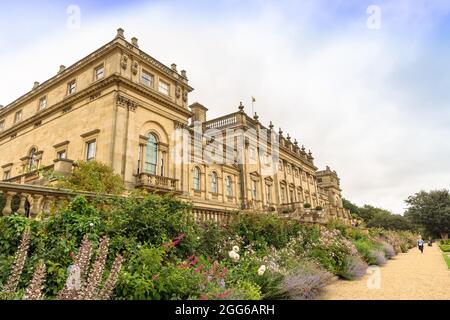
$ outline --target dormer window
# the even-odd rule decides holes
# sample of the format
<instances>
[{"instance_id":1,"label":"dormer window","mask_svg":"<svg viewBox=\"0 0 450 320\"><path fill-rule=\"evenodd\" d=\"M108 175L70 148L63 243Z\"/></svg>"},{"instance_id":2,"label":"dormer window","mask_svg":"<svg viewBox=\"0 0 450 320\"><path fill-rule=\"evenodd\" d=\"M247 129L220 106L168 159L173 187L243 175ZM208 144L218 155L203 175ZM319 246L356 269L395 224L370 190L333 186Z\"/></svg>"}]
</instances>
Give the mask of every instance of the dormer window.
<instances>
[{"instance_id":1,"label":"dormer window","mask_svg":"<svg viewBox=\"0 0 450 320\"><path fill-rule=\"evenodd\" d=\"M103 78L104 76L104 66L102 65L100 66L98 66L94 71L94 76L95 80L98 80Z\"/></svg>"},{"instance_id":2,"label":"dormer window","mask_svg":"<svg viewBox=\"0 0 450 320\"><path fill-rule=\"evenodd\" d=\"M166 95L169 95L170 90L170 86L169 84L165 82L160 80L159 83L159 92L160 92Z\"/></svg>"},{"instance_id":3,"label":"dormer window","mask_svg":"<svg viewBox=\"0 0 450 320\"><path fill-rule=\"evenodd\" d=\"M47 104L47 99L46 97L42 97L39 101L38 111L44 110L46 108Z\"/></svg>"},{"instance_id":4,"label":"dormer window","mask_svg":"<svg viewBox=\"0 0 450 320\"><path fill-rule=\"evenodd\" d=\"M76 82L75 80L73 81L69 83L68 82L67 91L68 95L74 94L76 91Z\"/></svg>"},{"instance_id":5,"label":"dormer window","mask_svg":"<svg viewBox=\"0 0 450 320\"><path fill-rule=\"evenodd\" d=\"M154 78L154 76L149 73L145 71L142 71L141 78L141 83L148 87L149 87L153 88Z\"/></svg>"},{"instance_id":6,"label":"dormer window","mask_svg":"<svg viewBox=\"0 0 450 320\"><path fill-rule=\"evenodd\" d=\"M15 124L21 121L22 119L22 110L20 110L16 112L14 118L14 122Z\"/></svg>"}]
</instances>

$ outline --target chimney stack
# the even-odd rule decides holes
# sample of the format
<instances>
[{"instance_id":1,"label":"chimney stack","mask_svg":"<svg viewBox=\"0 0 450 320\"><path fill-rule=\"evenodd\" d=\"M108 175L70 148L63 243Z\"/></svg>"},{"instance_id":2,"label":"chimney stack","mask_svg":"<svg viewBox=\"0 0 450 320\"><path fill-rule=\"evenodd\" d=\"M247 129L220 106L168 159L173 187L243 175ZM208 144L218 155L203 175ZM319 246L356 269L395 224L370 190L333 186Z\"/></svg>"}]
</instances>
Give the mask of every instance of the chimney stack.
<instances>
[{"instance_id":1,"label":"chimney stack","mask_svg":"<svg viewBox=\"0 0 450 320\"><path fill-rule=\"evenodd\" d=\"M61 65L59 69L58 74L64 71L66 68L64 65Z\"/></svg>"},{"instance_id":2,"label":"chimney stack","mask_svg":"<svg viewBox=\"0 0 450 320\"><path fill-rule=\"evenodd\" d=\"M118 38L125 39L124 34L124 29L120 28L118 30L117 28L117 33L116 38Z\"/></svg>"},{"instance_id":3,"label":"chimney stack","mask_svg":"<svg viewBox=\"0 0 450 320\"><path fill-rule=\"evenodd\" d=\"M136 47L137 48L139 48L138 43L138 39L135 37L134 36L131 40L132 45Z\"/></svg>"}]
</instances>

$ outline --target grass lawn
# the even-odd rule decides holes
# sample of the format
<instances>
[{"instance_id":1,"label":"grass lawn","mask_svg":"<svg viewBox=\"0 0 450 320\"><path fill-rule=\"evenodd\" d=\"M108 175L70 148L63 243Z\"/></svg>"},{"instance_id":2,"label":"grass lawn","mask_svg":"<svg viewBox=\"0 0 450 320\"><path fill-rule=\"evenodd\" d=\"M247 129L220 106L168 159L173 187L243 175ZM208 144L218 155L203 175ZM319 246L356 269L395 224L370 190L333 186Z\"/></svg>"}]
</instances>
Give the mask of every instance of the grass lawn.
<instances>
[{"instance_id":1,"label":"grass lawn","mask_svg":"<svg viewBox=\"0 0 450 320\"><path fill-rule=\"evenodd\" d=\"M450 270L450 257L448 253L443 253L443 255L444 259L447 264L447 265Z\"/></svg>"}]
</instances>

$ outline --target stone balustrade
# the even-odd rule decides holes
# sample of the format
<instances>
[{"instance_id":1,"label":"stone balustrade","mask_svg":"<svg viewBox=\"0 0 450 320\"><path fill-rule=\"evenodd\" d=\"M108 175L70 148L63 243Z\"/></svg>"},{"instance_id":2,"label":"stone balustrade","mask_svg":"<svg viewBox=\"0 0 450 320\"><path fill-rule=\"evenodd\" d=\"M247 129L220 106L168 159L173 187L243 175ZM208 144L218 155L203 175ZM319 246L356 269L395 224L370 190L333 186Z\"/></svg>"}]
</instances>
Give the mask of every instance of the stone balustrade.
<instances>
[{"instance_id":1,"label":"stone balustrade","mask_svg":"<svg viewBox=\"0 0 450 320\"><path fill-rule=\"evenodd\" d=\"M3 194L5 201L3 208L0 208L1 215L10 215L14 211L19 214L33 218L44 216L51 212L52 208L57 210L77 196L83 196L89 199L99 196L97 194L88 192L79 192L35 185L21 184L6 182L0 182L0 194ZM13 211L13 199L18 199L18 208ZM108 197L116 197L112 195L102 195Z\"/></svg>"},{"instance_id":2,"label":"stone balustrade","mask_svg":"<svg viewBox=\"0 0 450 320\"><path fill-rule=\"evenodd\" d=\"M146 189L159 191L158 190L170 191L174 192L177 191L177 184L178 180L163 176L146 173L141 173L136 176L136 187Z\"/></svg>"},{"instance_id":3,"label":"stone balustrade","mask_svg":"<svg viewBox=\"0 0 450 320\"><path fill-rule=\"evenodd\" d=\"M195 221L200 222L214 222L218 223L227 224L231 222L237 214L234 212L217 210L205 208L199 208L193 207L192 212L194 216Z\"/></svg>"}]
</instances>

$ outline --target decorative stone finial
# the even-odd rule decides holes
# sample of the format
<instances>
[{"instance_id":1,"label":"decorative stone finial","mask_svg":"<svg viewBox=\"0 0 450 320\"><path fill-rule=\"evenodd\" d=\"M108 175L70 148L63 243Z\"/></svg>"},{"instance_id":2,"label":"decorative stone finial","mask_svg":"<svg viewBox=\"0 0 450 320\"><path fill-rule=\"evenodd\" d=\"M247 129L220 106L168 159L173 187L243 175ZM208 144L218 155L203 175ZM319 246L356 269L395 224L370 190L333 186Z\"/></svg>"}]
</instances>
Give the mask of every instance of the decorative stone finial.
<instances>
[{"instance_id":1,"label":"decorative stone finial","mask_svg":"<svg viewBox=\"0 0 450 320\"><path fill-rule=\"evenodd\" d=\"M312 156L312 154L311 150L309 150L308 155L311 156Z\"/></svg>"},{"instance_id":2,"label":"decorative stone finial","mask_svg":"<svg viewBox=\"0 0 450 320\"><path fill-rule=\"evenodd\" d=\"M171 64L171 69L176 72L177 72L177 65L174 63Z\"/></svg>"},{"instance_id":3,"label":"decorative stone finial","mask_svg":"<svg viewBox=\"0 0 450 320\"><path fill-rule=\"evenodd\" d=\"M297 148L298 146L298 142L295 138L294 140L294 144Z\"/></svg>"},{"instance_id":4,"label":"decorative stone finial","mask_svg":"<svg viewBox=\"0 0 450 320\"><path fill-rule=\"evenodd\" d=\"M279 128L279 135L282 136L283 132L281 128Z\"/></svg>"},{"instance_id":5,"label":"decorative stone finial","mask_svg":"<svg viewBox=\"0 0 450 320\"><path fill-rule=\"evenodd\" d=\"M254 120L258 121L259 117L255 111L254 116Z\"/></svg>"},{"instance_id":6,"label":"decorative stone finial","mask_svg":"<svg viewBox=\"0 0 450 320\"><path fill-rule=\"evenodd\" d=\"M33 90L34 89L38 87L40 83L36 81L35 81L33 86Z\"/></svg>"},{"instance_id":7,"label":"decorative stone finial","mask_svg":"<svg viewBox=\"0 0 450 320\"><path fill-rule=\"evenodd\" d=\"M181 75L182 77L187 78L187 75L186 70L181 70Z\"/></svg>"},{"instance_id":8,"label":"decorative stone finial","mask_svg":"<svg viewBox=\"0 0 450 320\"><path fill-rule=\"evenodd\" d=\"M139 40L135 37L134 36L131 40L132 45L136 47L137 48L139 48L138 41Z\"/></svg>"},{"instance_id":9,"label":"decorative stone finial","mask_svg":"<svg viewBox=\"0 0 450 320\"><path fill-rule=\"evenodd\" d=\"M63 72L66 68L64 65L61 65L59 68L58 74L59 73Z\"/></svg>"},{"instance_id":10,"label":"decorative stone finial","mask_svg":"<svg viewBox=\"0 0 450 320\"><path fill-rule=\"evenodd\" d=\"M273 130L274 126L272 122L273 121L270 121L269 128L271 130Z\"/></svg>"},{"instance_id":11,"label":"decorative stone finial","mask_svg":"<svg viewBox=\"0 0 450 320\"><path fill-rule=\"evenodd\" d=\"M303 144L301 149L303 153L304 152L305 152L306 149L305 148Z\"/></svg>"},{"instance_id":12,"label":"decorative stone finial","mask_svg":"<svg viewBox=\"0 0 450 320\"><path fill-rule=\"evenodd\" d=\"M125 39L124 34L124 29L120 28L119 29L118 27L117 32L116 38L120 38Z\"/></svg>"},{"instance_id":13,"label":"decorative stone finial","mask_svg":"<svg viewBox=\"0 0 450 320\"><path fill-rule=\"evenodd\" d=\"M244 104L243 106L242 102L241 100L239 107L237 108L241 111L245 110L244 109Z\"/></svg>"},{"instance_id":14,"label":"decorative stone finial","mask_svg":"<svg viewBox=\"0 0 450 320\"><path fill-rule=\"evenodd\" d=\"M288 133L287 135L287 140L290 141L291 139L290 135Z\"/></svg>"},{"instance_id":15,"label":"decorative stone finial","mask_svg":"<svg viewBox=\"0 0 450 320\"><path fill-rule=\"evenodd\" d=\"M331 171L329 166L327 164L326 169L327 171Z\"/></svg>"}]
</instances>

